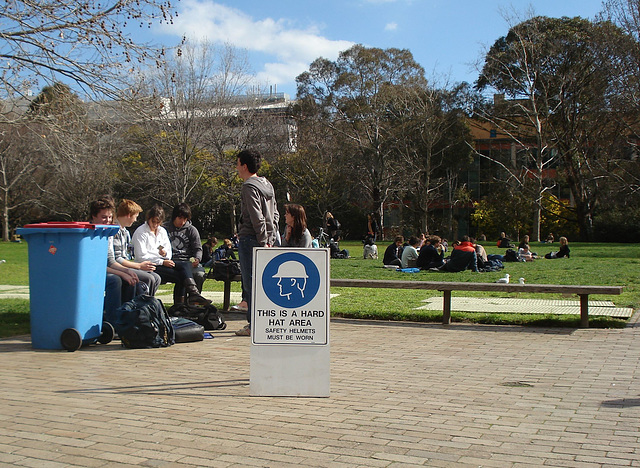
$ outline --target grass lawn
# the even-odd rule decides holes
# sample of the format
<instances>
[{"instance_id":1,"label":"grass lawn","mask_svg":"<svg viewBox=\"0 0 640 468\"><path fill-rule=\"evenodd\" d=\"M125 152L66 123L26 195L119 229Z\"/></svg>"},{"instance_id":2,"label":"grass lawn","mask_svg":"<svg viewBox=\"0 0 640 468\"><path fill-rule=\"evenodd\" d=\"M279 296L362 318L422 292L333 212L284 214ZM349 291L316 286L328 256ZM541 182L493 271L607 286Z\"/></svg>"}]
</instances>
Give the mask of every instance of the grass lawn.
<instances>
[{"instance_id":1,"label":"grass lawn","mask_svg":"<svg viewBox=\"0 0 640 468\"><path fill-rule=\"evenodd\" d=\"M336 278L395 279L423 281L493 282L508 272L512 278L524 277L528 283L547 284L604 285L620 285L625 287L621 296L590 296L590 299L611 300L618 306L636 308L640 307L640 244L570 243L571 258L553 260L539 259L533 262L521 263L506 263L503 272L475 273L468 271L457 273L422 272L414 274L399 273L382 267L382 255L389 242L378 244L380 260L363 260L361 243L344 241L340 246L349 250L352 258L331 260L331 277ZM390 320L441 321L442 311L415 310L428 297L442 295L437 291L344 288L332 288L332 292L340 295L331 300L332 316ZM452 320L479 323L535 325L578 327L579 316L559 316L545 315L466 313L453 311ZM0 243L0 258L7 262L0 264L0 284L17 285L28 285L28 266L27 243ZM28 300L0 299L0 338L28 332ZM594 327L619 327L625 324L624 320L610 318L590 317L590 325ZM523 293L518 295L504 293L503 297L535 297L543 299L565 298L560 295ZM541 256L550 251L558 249L558 244L534 244L531 249ZM501 296L501 293L471 292L454 292L453 295L481 297ZM222 291L223 283L216 281L205 281L205 290ZM488 253L504 253L504 249L498 249L492 241L483 244ZM232 291L240 291L240 283L232 283ZM161 289L171 289L173 285L163 285Z\"/></svg>"}]
</instances>

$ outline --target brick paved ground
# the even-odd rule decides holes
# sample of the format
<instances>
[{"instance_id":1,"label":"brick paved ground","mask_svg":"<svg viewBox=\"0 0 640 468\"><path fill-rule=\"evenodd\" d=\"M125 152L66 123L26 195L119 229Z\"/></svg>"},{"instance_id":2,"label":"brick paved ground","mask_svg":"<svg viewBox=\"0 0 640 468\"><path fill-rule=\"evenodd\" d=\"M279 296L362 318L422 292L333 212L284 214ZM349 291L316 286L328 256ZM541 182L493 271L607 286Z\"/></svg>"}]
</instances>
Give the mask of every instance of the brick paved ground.
<instances>
[{"instance_id":1,"label":"brick paved ground","mask_svg":"<svg viewBox=\"0 0 640 468\"><path fill-rule=\"evenodd\" d=\"M216 332L213 340L152 350L125 350L116 343L93 346L74 353L32 350L27 338L0 340L1 379L0 384L0 466L65 467L154 466L501 466L640 466L640 326L632 324L624 330L568 330L498 326L403 324L332 321L331 398L273 398L249 397L249 339L232 334L241 324L238 318L225 332Z\"/></svg>"}]
</instances>

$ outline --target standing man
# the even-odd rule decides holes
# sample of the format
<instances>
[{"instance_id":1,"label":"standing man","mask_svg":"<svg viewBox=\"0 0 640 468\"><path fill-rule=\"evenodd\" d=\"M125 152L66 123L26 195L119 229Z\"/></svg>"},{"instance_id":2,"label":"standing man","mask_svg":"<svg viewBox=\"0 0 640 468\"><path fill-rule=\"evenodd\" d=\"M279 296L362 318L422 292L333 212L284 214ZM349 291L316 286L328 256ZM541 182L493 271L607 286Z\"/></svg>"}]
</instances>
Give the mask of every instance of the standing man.
<instances>
[{"instance_id":1,"label":"standing man","mask_svg":"<svg viewBox=\"0 0 640 468\"><path fill-rule=\"evenodd\" d=\"M244 182L241 189L241 217L238 231L239 243L238 249L242 279L242 299L247 302L247 325L235 333L239 336L250 336L252 275L254 247L271 247L276 243L278 228L279 215L273 186L266 178L257 176L261 163L261 154L255 150L243 150L237 156L237 169L239 176Z\"/></svg>"}]
</instances>

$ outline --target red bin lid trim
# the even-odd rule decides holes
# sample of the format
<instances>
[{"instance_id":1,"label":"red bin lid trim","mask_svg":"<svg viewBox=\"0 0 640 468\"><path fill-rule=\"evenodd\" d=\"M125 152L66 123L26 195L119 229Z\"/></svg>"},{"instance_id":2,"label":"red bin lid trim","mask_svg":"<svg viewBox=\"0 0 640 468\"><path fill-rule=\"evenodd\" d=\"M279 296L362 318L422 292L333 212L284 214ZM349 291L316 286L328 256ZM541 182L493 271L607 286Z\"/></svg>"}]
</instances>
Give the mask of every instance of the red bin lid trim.
<instances>
[{"instance_id":1,"label":"red bin lid trim","mask_svg":"<svg viewBox=\"0 0 640 468\"><path fill-rule=\"evenodd\" d=\"M22 227L26 228L72 228L95 229L96 225L88 222L47 222L43 223L28 224Z\"/></svg>"}]
</instances>

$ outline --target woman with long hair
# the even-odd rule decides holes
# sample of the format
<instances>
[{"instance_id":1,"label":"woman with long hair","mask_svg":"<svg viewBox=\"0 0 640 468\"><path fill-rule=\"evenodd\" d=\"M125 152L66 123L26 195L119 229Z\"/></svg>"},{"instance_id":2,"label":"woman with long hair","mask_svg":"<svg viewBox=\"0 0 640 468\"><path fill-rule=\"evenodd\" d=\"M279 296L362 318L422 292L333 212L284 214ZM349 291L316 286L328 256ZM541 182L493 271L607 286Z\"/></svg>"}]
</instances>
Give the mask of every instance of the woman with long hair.
<instances>
[{"instance_id":1,"label":"woman with long hair","mask_svg":"<svg viewBox=\"0 0 640 468\"><path fill-rule=\"evenodd\" d=\"M284 235L282 237L281 247L291 247L312 248L312 237L307 227L306 214L304 209L301 205L295 204L285 204L285 220L286 222Z\"/></svg>"}]
</instances>

